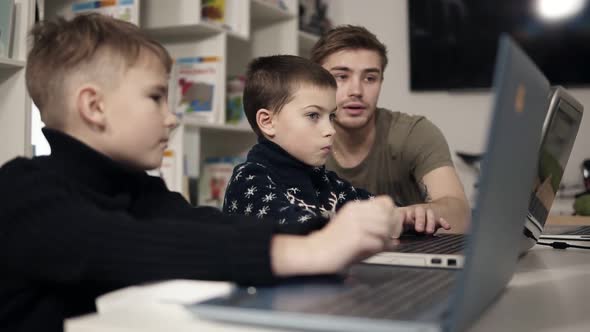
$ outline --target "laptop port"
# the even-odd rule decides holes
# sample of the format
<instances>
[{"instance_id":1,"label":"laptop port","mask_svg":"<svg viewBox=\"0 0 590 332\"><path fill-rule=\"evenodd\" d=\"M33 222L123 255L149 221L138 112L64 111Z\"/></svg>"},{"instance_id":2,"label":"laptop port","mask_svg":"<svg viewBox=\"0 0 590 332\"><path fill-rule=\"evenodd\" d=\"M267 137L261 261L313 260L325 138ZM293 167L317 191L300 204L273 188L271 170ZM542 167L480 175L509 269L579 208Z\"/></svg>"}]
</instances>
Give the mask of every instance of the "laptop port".
<instances>
[{"instance_id":1,"label":"laptop port","mask_svg":"<svg viewBox=\"0 0 590 332\"><path fill-rule=\"evenodd\" d=\"M457 266L457 262L456 259L448 259L447 261L447 265L450 266Z\"/></svg>"},{"instance_id":2,"label":"laptop port","mask_svg":"<svg viewBox=\"0 0 590 332\"><path fill-rule=\"evenodd\" d=\"M432 264L441 264L442 262L443 261L439 258L432 258L431 261Z\"/></svg>"}]
</instances>

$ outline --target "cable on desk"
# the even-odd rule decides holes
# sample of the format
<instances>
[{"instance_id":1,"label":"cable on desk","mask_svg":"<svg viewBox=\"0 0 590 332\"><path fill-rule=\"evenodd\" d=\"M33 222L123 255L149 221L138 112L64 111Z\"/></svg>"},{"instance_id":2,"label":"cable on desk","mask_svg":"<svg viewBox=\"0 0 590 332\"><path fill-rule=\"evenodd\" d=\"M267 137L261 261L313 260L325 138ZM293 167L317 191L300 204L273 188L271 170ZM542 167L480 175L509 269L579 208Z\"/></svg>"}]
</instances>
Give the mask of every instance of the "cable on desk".
<instances>
[{"instance_id":1,"label":"cable on desk","mask_svg":"<svg viewBox=\"0 0 590 332\"><path fill-rule=\"evenodd\" d=\"M590 246L582 246L569 244L565 242L557 241L550 243L541 242L537 242L538 245L543 245L552 247L555 249L564 249L571 248L586 249L590 249Z\"/></svg>"}]
</instances>

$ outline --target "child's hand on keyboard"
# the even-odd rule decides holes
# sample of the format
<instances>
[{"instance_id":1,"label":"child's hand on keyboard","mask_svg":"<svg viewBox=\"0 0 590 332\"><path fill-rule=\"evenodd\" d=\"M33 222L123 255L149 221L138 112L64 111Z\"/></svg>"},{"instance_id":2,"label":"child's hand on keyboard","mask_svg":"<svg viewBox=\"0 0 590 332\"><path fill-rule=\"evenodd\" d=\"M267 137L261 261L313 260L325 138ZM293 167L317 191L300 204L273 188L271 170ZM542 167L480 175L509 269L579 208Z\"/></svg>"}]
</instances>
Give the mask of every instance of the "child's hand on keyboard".
<instances>
[{"instance_id":1,"label":"child's hand on keyboard","mask_svg":"<svg viewBox=\"0 0 590 332\"><path fill-rule=\"evenodd\" d=\"M336 273L351 264L367 258L390 247L394 237L398 238L402 231L402 219L393 202L389 196L380 196L370 200L346 203L324 228L305 237L278 235L273 240L273 269L277 275Z\"/></svg>"}]
</instances>

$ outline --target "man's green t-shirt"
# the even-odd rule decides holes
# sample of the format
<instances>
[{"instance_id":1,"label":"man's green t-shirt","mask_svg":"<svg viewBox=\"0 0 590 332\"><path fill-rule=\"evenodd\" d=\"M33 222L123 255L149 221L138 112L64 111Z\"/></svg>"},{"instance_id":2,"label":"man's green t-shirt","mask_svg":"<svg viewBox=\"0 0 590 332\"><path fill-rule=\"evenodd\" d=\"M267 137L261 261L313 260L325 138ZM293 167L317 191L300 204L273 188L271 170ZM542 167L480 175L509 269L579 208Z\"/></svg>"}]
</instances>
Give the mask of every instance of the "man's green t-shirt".
<instances>
[{"instance_id":1,"label":"man's green t-shirt","mask_svg":"<svg viewBox=\"0 0 590 332\"><path fill-rule=\"evenodd\" d=\"M327 161L326 167L350 182L356 187L365 189L374 194L389 194L402 206L423 203L424 199L418 183L426 174L435 169L444 166L453 166L448 145L441 131L431 122L422 116L416 116L398 112L393 112L380 108L376 110L376 132L375 141L371 150L365 159L358 166L351 168L342 168L331 155Z\"/></svg>"}]
</instances>

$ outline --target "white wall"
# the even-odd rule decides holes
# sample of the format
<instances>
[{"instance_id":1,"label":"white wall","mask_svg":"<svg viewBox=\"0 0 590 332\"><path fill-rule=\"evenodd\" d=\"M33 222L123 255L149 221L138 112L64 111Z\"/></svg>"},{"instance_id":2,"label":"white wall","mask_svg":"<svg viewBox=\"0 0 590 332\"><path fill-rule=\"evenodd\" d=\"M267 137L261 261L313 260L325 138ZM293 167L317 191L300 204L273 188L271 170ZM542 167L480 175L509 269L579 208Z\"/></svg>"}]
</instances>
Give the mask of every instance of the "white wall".
<instances>
[{"instance_id":1,"label":"white wall","mask_svg":"<svg viewBox=\"0 0 590 332\"><path fill-rule=\"evenodd\" d=\"M374 33L388 48L389 63L385 73L385 79L382 89L379 106L403 112L424 115L437 125L444 133L452 151L461 151L478 153L485 149L485 141L491 109L491 98L489 92L456 92L418 93L409 91L409 49L407 13L407 0L330 0L329 14L334 24L361 24ZM580 165L583 159L590 158L590 115L586 113L568 165L563 183L568 185L573 183L582 184ZM474 178L468 168L456 161L456 165L469 196ZM584 105L590 109L590 89L577 89L569 91Z\"/></svg>"}]
</instances>

